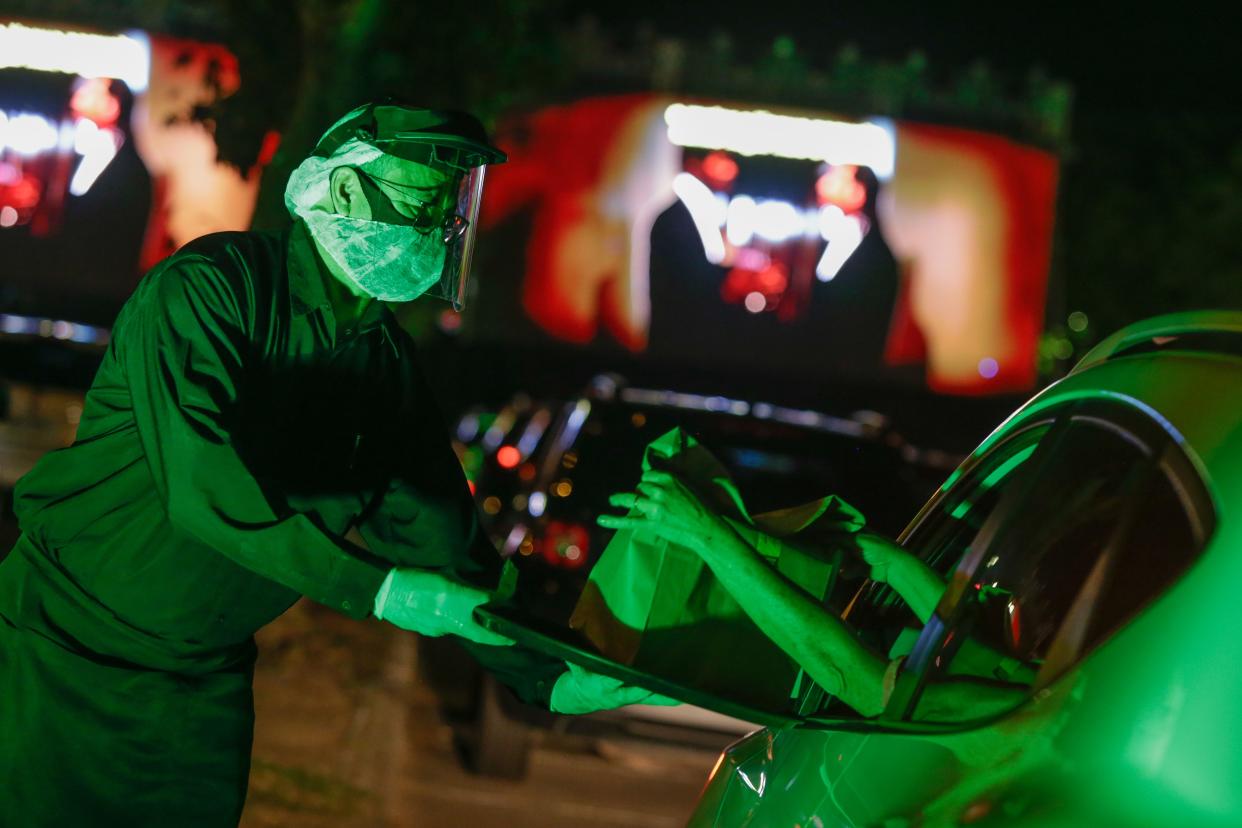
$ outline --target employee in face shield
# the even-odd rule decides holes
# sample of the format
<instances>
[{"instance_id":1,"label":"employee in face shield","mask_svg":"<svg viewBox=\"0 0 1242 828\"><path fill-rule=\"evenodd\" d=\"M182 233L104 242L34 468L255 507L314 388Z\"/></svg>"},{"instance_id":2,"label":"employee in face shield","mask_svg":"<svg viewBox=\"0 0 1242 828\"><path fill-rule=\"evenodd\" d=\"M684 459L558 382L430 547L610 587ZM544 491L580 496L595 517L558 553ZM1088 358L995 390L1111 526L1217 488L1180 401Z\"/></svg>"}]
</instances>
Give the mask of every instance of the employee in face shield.
<instances>
[{"instance_id":1,"label":"employee in face shield","mask_svg":"<svg viewBox=\"0 0 1242 828\"><path fill-rule=\"evenodd\" d=\"M462 305L484 169L504 160L475 119L464 114L385 104L359 107L332 126L287 182L286 203L295 221L286 234L218 233L193 241L147 274L123 309L85 405L75 444L46 456L17 486L14 502L23 534L0 568L0 825L233 825L239 818L247 786L252 724L253 633L305 596L357 619L370 615L423 635L458 635L486 667L528 701L577 712L636 701L643 695L514 646L475 623L472 610L492 596L500 559L478 536L473 503L418 365L418 353L385 304L431 295Z\"/></svg>"}]
</instances>

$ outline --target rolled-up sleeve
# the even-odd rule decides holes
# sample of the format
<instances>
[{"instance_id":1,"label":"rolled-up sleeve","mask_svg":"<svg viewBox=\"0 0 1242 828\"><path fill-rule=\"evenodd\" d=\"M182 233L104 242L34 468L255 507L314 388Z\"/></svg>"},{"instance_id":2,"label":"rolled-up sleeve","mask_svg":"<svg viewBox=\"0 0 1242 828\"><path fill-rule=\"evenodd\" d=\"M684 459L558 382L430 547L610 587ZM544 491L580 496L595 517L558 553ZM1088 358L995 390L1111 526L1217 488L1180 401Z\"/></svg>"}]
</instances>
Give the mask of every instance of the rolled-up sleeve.
<instances>
[{"instance_id":1,"label":"rolled-up sleeve","mask_svg":"<svg viewBox=\"0 0 1242 828\"><path fill-rule=\"evenodd\" d=\"M177 529L238 564L314 600L358 618L367 615L387 568L347 542L322 529L310 515L298 512L277 514L236 450L231 437L237 427L239 382L252 354L245 291L234 285L210 259L182 254L148 276L141 288L142 297L118 323L115 346L126 372L136 424L156 488L166 506L169 522Z\"/></svg>"}]
</instances>

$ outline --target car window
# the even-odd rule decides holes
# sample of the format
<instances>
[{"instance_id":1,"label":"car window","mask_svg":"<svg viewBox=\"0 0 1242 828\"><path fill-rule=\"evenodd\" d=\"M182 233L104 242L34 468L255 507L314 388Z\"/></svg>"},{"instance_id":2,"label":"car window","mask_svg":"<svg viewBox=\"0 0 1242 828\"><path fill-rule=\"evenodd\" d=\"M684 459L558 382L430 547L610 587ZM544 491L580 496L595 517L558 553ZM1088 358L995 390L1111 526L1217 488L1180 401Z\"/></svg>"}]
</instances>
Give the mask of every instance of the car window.
<instances>
[{"instance_id":1,"label":"car window","mask_svg":"<svg viewBox=\"0 0 1242 828\"><path fill-rule=\"evenodd\" d=\"M1096 592L1090 596L1091 613L1076 633L1081 639L1079 656L1098 645L1132 618L1184 572L1202 549L1213 529L1214 515L1206 489L1194 468L1173 442L1167 445L1157 470L1141 494L1136 494L1132 523L1118 544L1118 550ZM1049 673L1040 678L1045 683L1055 677Z\"/></svg>"},{"instance_id":2,"label":"car window","mask_svg":"<svg viewBox=\"0 0 1242 828\"><path fill-rule=\"evenodd\" d=\"M1002 493L1021 468L1028 464L1041 439L1051 426L1052 418L1027 423L1001 443L967 462L955 476L957 482L946 491L932 498L911 524L905 535L903 546L947 580L995 509ZM874 653L891 658L900 658L911 651L923 627L922 622L892 587L883 583L867 581L848 604L842 618ZM833 718L851 718L858 715L839 699L826 694L806 677L802 675L797 708L801 714Z\"/></svg>"},{"instance_id":3,"label":"car window","mask_svg":"<svg viewBox=\"0 0 1242 828\"><path fill-rule=\"evenodd\" d=\"M905 665L887 717L897 712L924 720L965 721L1020 703L1033 683L1047 684L1127 620L1182 572L1202 545L1205 535L1200 511L1188 489L1198 478L1186 479L1187 468L1178 468L1179 451L1166 434L1133 412L1115 407L1079 407L1065 414L1021 467L1005 479L994 507L956 567L946 593Z\"/></svg>"},{"instance_id":4,"label":"car window","mask_svg":"<svg viewBox=\"0 0 1242 828\"><path fill-rule=\"evenodd\" d=\"M913 522L904 540L904 547L947 580L971 546L987 519L994 511L1002 493L1020 469L1029 462L1040 440L1050 428L1051 419L1028 424L1001 444L967 463L954 486L930 502ZM878 582L870 582L860 591L844 618L874 650L894 656L908 652L923 625L892 587Z\"/></svg>"}]
</instances>

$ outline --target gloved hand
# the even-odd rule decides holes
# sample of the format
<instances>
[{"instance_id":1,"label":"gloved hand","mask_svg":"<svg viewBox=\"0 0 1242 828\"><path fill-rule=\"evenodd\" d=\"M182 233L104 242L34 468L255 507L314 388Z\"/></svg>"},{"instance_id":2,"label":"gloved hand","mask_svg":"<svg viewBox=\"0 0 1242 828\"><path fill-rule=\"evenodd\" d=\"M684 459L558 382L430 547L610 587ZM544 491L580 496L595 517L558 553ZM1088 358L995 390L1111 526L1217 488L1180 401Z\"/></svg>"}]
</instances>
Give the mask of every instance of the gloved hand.
<instances>
[{"instance_id":1,"label":"gloved hand","mask_svg":"<svg viewBox=\"0 0 1242 828\"><path fill-rule=\"evenodd\" d=\"M619 680L589 671L573 663L567 663L569 670L557 678L550 697L550 709L554 712L568 714L581 714L610 709L632 704L649 704L667 706L677 705L681 702L650 692L643 688L624 684Z\"/></svg>"},{"instance_id":2,"label":"gloved hand","mask_svg":"<svg viewBox=\"0 0 1242 828\"><path fill-rule=\"evenodd\" d=\"M513 645L512 640L485 629L473 619L473 610L493 598L489 592L457 581L439 572L405 568L395 568L389 572L375 597L374 616L396 626L428 636L457 635L480 644L502 646Z\"/></svg>"}]
</instances>

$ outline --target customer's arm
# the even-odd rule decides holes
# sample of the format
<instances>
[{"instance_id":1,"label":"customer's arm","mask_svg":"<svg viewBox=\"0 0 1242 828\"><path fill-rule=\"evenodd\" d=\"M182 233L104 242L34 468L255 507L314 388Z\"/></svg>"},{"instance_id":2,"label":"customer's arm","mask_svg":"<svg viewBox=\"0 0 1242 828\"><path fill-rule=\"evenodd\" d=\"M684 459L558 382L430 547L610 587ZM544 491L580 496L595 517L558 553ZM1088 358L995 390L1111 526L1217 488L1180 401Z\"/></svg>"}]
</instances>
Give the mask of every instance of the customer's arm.
<instances>
[{"instance_id":1,"label":"customer's arm","mask_svg":"<svg viewBox=\"0 0 1242 828\"><path fill-rule=\"evenodd\" d=\"M925 563L889 539L877 534L861 532L854 537L864 559L871 567L871 579L889 584L911 608L920 621L925 623L929 620L946 588L946 582Z\"/></svg>"},{"instance_id":2,"label":"customer's arm","mask_svg":"<svg viewBox=\"0 0 1242 828\"><path fill-rule=\"evenodd\" d=\"M825 688L865 716L877 715L883 709L883 678L887 662L862 644L848 627L764 560L730 523L709 510L689 489L669 473L652 470L645 473L638 494L615 495L612 505L632 510L627 517L601 516L599 521L604 527L649 532L690 548L700 555L757 626Z\"/></svg>"},{"instance_id":3,"label":"customer's arm","mask_svg":"<svg viewBox=\"0 0 1242 828\"><path fill-rule=\"evenodd\" d=\"M873 580L889 584L911 608L920 621L925 623L934 611L946 587L946 581L925 563L885 536L873 532L859 531L851 536L851 542L855 544L864 560L871 566L870 575ZM783 539L770 536L754 526L733 518L722 516L722 520L748 545L757 550L764 544L783 553L790 548Z\"/></svg>"}]
</instances>

